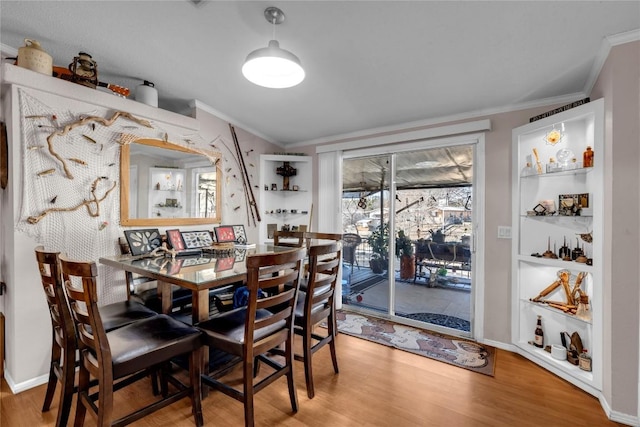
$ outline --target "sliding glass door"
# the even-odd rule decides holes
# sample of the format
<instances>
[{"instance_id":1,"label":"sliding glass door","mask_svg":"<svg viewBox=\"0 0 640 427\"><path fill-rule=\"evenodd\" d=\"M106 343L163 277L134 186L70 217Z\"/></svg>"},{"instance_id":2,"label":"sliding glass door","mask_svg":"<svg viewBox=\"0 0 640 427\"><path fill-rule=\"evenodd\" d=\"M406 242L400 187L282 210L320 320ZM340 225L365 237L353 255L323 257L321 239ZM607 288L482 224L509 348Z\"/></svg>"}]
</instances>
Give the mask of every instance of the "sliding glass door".
<instances>
[{"instance_id":1,"label":"sliding glass door","mask_svg":"<svg viewBox=\"0 0 640 427\"><path fill-rule=\"evenodd\" d=\"M404 323L420 325L461 336L470 336L473 308L473 255L472 246L474 226L473 208L474 204L473 175L474 144L460 144L369 156L361 155L343 158L343 190L342 207L345 238L345 273L343 277L343 303L346 308L378 313Z\"/></svg>"},{"instance_id":2,"label":"sliding glass door","mask_svg":"<svg viewBox=\"0 0 640 427\"><path fill-rule=\"evenodd\" d=\"M343 160L343 171L359 171L359 181L343 180L350 188L344 188L342 201L345 263L343 265L343 277L347 279L343 286L344 303L384 313L389 312L389 275L391 259L389 255L389 192L391 156L386 155Z\"/></svg>"}]
</instances>

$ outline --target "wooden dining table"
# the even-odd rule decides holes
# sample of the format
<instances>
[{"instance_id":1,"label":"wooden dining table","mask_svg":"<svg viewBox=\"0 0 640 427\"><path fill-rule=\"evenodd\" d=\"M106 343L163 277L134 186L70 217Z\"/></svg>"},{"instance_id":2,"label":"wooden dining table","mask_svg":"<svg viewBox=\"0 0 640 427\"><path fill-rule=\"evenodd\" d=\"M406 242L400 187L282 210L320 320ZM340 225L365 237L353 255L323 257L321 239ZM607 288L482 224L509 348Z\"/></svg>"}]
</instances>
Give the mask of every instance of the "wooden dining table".
<instances>
[{"instance_id":1,"label":"wooden dining table","mask_svg":"<svg viewBox=\"0 0 640 427\"><path fill-rule=\"evenodd\" d=\"M162 312L169 315L172 310L172 298L171 285L175 285L192 291L192 315L193 325L209 319L209 290L226 286L233 283L241 282L247 283L246 257L256 254L264 254L291 251L298 248L284 247L269 245L257 245L249 249L239 248L222 252L203 253L199 255L173 258L169 257L150 257L125 255L104 257L98 259L100 263L107 266L157 280L158 284L158 291L162 301Z\"/></svg>"}]
</instances>

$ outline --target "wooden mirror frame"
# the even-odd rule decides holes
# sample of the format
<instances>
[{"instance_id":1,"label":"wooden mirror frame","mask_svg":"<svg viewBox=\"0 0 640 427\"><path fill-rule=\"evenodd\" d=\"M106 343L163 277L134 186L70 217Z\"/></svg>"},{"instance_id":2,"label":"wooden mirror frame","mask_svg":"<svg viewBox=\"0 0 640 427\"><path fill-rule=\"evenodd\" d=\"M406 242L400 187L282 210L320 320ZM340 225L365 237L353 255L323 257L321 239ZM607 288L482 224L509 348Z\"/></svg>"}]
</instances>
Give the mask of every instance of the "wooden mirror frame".
<instances>
[{"instance_id":1,"label":"wooden mirror frame","mask_svg":"<svg viewBox=\"0 0 640 427\"><path fill-rule=\"evenodd\" d=\"M216 217L210 218L129 218L129 205L130 193L129 189L130 181L130 144L125 144L121 146L120 159L120 222L122 226L169 226L192 225L204 225L221 223L221 190L222 174L220 168L216 165ZM192 150L186 147L180 146L167 141L152 139L140 139L131 143L141 144L154 147L205 156L201 151ZM212 151L208 153L217 158L221 158L220 154Z\"/></svg>"}]
</instances>

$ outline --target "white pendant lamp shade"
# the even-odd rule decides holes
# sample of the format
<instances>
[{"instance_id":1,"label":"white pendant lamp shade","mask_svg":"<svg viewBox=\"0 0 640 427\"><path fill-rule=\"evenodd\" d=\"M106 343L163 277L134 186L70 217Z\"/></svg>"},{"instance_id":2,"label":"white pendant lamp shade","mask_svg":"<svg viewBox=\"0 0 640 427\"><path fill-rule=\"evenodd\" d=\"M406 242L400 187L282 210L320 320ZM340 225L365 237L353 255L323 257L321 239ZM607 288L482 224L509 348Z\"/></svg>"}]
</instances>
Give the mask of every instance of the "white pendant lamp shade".
<instances>
[{"instance_id":1,"label":"white pendant lamp shade","mask_svg":"<svg viewBox=\"0 0 640 427\"><path fill-rule=\"evenodd\" d=\"M270 88L286 88L295 86L302 82L306 76L298 58L292 53L279 47L279 43L275 40L270 40L268 47L255 50L249 54L242 68L242 73L248 80L257 85Z\"/></svg>"},{"instance_id":2,"label":"white pendant lamp shade","mask_svg":"<svg viewBox=\"0 0 640 427\"><path fill-rule=\"evenodd\" d=\"M284 13L279 9L275 7L268 7L264 12L265 19L274 26L273 39L269 42L268 47L255 50L248 55L242 68L243 75L251 82L257 85L269 88L287 88L295 86L302 82L305 77L305 72L297 56L290 52L281 48L277 40L275 40L275 26L283 22L285 18Z\"/></svg>"}]
</instances>

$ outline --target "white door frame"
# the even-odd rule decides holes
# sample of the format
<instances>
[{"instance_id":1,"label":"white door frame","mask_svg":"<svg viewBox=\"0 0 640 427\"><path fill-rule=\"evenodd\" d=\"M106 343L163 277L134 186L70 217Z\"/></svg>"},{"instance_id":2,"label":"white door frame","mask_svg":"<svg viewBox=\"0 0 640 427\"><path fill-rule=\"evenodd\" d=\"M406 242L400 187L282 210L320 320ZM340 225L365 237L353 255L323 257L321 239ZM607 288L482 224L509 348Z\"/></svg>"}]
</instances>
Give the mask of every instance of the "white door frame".
<instances>
[{"instance_id":1,"label":"white door frame","mask_svg":"<svg viewBox=\"0 0 640 427\"><path fill-rule=\"evenodd\" d=\"M404 142L401 135L396 135L398 142L393 144L377 145L363 148L362 140L353 145L354 149L350 150L344 144L336 145L336 150L332 151L325 146L318 148L319 158L319 181L326 180L330 173L333 177L333 194L327 194L332 190L323 185L323 197L335 201L341 193L341 174L339 179L335 179L335 171L342 169L342 159L376 155L391 154L404 151L412 151L456 145L474 144L474 177L472 185L474 189L473 206L473 223L474 230L473 234L472 249L474 260L472 264L472 280L471 331L471 338L482 341L484 333L483 323L484 315L484 257L482 251L477 249L484 247L485 220L484 216L485 172L485 137L483 132L479 133L422 139L409 142ZM319 216L319 229L334 229L338 226L340 217L336 214L328 216L323 222L323 216ZM338 298L337 306L341 308L341 302ZM491 129L489 123L486 129Z\"/></svg>"}]
</instances>

